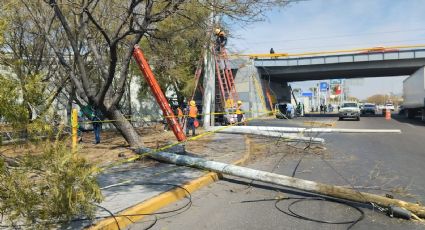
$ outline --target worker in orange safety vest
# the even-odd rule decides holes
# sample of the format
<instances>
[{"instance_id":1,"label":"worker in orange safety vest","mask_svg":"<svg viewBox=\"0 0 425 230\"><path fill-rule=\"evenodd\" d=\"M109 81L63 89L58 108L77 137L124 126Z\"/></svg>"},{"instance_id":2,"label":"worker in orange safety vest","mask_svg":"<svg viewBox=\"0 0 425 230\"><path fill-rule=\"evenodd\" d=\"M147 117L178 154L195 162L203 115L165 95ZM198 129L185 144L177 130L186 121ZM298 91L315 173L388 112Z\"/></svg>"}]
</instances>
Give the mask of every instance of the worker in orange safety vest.
<instances>
[{"instance_id":1,"label":"worker in orange safety vest","mask_svg":"<svg viewBox=\"0 0 425 230\"><path fill-rule=\"evenodd\" d=\"M181 125L183 119L183 115L184 117L182 109L179 107L177 107L177 113L178 121Z\"/></svg>"},{"instance_id":2,"label":"worker in orange safety vest","mask_svg":"<svg viewBox=\"0 0 425 230\"><path fill-rule=\"evenodd\" d=\"M241 108L242 104L242 101L238 100L240 101L237 101L237 106L236 111L238 126L242 125L242 121L244 114L243 116L243 112Z\"/></svg>"},{"instance_id":3,"label":"worker in orange safety vest","mask_svg":"<svg viewBox=\"0 0 425 230\"><path fill-rule=\"evenodd\" d=\"M196 118L198 114L198 109L197 109L195 101L191 100L189 104L189 111L187 121L186 132L186 136L190 135L189 134L189 131L191 128L192 132L192 136L195 136L195 125L194 125Z\"/></svg>"}]
</instances>

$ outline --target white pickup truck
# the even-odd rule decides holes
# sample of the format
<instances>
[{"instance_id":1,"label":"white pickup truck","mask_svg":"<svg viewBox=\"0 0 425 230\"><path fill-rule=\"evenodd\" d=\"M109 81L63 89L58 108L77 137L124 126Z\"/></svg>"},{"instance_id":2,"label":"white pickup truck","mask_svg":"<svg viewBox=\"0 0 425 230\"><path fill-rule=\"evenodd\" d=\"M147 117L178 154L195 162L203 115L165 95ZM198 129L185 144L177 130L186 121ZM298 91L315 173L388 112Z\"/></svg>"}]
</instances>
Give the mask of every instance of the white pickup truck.
<instances>
[{"instance_id":1,"label":"white pickup truck","mask_svg":"<svg viewBox=\"0 0 425 230\"><path fill-rule=\"evenodd\" d=\"M395 106L391 103L387 103L383 106L382 111L382 115L385 116L387 110L391 111L390 112L395 110Z\"/></svg>"}]
</instances>

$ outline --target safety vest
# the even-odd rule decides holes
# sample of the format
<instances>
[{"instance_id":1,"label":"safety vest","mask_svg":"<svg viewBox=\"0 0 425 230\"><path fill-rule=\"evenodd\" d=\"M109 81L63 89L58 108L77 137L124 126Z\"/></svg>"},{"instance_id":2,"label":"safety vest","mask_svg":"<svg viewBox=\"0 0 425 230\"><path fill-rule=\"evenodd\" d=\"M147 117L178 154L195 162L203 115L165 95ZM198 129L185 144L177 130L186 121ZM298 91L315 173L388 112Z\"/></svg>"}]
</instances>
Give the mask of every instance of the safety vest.
<instances>
[{"instance_id":1,"label":"safety vest","mask_svg":"<svg viewBox=\"0 0 425 230\"><path fill-rule=\"evenodd\" d=\"M239 105L236 110L236 114L242 114L241 106Z\"/></svg>"},{"instance_id":2,"label":"safety vest","mask_svg":"<svg viewBox=\"0 0 425 230\"><path fill-rule=\"evenodd\" d=\"M189 117L194 118L198 117L197 116L198 110L196 106L190 106L189 109Z\"/></svg>"},{"instance_id":3,"label":"safety vest","mask_svg":"<svg viewBox=\"0 0 425 230\"><path fill-rule=\"evenodd\" d=\"M177 108L178 117L180 118L183 117L183 113L181 109L179 108Z\"/></svg>"}]
</instances>

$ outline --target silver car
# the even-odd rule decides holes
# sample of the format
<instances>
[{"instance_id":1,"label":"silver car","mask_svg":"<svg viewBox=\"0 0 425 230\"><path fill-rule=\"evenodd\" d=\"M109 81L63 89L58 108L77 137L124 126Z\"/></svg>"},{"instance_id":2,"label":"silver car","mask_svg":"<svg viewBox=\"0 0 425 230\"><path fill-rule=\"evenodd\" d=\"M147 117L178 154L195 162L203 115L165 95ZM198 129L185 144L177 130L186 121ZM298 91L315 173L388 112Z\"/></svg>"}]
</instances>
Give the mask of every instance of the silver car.
<instances>
[{"instance_id":1,"label":"silver car","mask_svg":"<svg viewBox=\"0 0 425 230\"><path fill-rule=\"evenodd\" d=\"M353 102L346 102L348 103L343 103L339 111L339 120L343 120L345 118L355 118L358 122L360 119L360 109L357 103Z\"/></svg>"}]
</instances>

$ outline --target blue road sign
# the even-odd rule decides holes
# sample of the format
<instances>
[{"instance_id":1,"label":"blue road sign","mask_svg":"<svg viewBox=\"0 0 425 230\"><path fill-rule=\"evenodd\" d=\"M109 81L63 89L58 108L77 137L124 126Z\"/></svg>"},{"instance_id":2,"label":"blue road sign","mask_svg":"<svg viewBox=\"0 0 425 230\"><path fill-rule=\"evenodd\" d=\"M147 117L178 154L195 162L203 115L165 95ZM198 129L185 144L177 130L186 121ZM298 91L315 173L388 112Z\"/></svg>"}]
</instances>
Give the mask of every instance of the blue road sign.
<instances>
[{"instance_id":1,"label":"blue road sign","mask_svg":"<svg viewBox=\"0 0 425 230\"><path fill-rule=\"evenodd\" d=\"M328 86L327 82L321 82L320 85L320 91L327 91L328 90Z\"/></svg>"},{"instance_id":2,"label":"blue road sign","mask_svg":"<svg viewBox=\"0 0 425 230\"><path fill-rule=\"evenodd\" d=\"M312 97L313 95L313 93L311 92L303 92L302 95L304 97Z\"/></svg>"}]
</instances>

